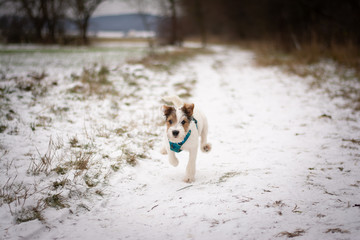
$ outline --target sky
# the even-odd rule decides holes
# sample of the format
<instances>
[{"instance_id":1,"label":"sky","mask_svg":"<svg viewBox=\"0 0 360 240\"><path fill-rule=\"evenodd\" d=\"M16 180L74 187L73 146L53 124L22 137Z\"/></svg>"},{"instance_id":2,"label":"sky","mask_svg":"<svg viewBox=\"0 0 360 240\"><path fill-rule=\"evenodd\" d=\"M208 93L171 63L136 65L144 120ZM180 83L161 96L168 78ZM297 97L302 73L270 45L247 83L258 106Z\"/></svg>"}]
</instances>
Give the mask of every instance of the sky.
<instances>
[{"instance_id":1,"label":"sky","mask_svg":"<svg viewBox=\"0 0 360 240\"><path fill-rule=\"evenodd\" d=\"M138 12L137 3L144 3L144 11L147 13L155 14L159 14L160 12L158 5L159 1L157 0L107 0L98 6L93 15L94 16L112 15L130 13L134 13Z\"/></svg>"}]
</instances>

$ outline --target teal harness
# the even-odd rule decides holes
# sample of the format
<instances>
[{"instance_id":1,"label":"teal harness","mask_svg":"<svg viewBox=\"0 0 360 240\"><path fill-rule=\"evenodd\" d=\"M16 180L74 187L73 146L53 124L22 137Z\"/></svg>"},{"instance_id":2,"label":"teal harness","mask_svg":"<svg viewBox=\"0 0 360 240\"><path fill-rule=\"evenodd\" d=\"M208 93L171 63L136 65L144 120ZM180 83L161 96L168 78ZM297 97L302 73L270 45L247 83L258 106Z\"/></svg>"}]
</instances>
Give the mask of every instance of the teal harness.
<instances>
[{"instance_id":1,"label":"teal harness","mask_svg":"<svg viewBox=\"0 0 360 240\"><path fill-rule=\"evenodd\" d=\"M184 140L178 143L171 142L169 141L170 146L170 150L174 151L174 152L178 153L182 151L181 148L183 144L187 141L191 134L191 130L189 130L184 139ZM194 118L191 119L195 122L196 126L197 130L198 129L197 120Z\"/></svg>"}]
</instances>

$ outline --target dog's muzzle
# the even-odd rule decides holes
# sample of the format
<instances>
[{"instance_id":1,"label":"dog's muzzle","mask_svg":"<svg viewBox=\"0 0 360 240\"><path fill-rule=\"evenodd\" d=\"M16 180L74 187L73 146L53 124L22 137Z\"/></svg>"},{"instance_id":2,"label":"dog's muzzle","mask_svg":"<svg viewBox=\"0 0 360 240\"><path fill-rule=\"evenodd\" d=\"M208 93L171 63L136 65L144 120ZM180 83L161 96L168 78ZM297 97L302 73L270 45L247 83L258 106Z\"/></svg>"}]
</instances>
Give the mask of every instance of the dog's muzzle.
<instances>
[{"instance_id":1,"label":"dog's muzzle","mask_svg":"<svg viewBox=\"0 0 360 240\"><path fill-rule=\"evenodd\" d=\"M189 130L184 139L182 142L176 143L169 141L170 146L170 150L175 152L178 153L182 151L181 148L183 144L187 141L191 134L191 130ZM175 130L171 133L175 136L173 137L177 137L179 133L179 131ZM197 129L198 129L197 120L194 118L192 118L192 121L194 121Z\"/></svg>"}]
</instances>

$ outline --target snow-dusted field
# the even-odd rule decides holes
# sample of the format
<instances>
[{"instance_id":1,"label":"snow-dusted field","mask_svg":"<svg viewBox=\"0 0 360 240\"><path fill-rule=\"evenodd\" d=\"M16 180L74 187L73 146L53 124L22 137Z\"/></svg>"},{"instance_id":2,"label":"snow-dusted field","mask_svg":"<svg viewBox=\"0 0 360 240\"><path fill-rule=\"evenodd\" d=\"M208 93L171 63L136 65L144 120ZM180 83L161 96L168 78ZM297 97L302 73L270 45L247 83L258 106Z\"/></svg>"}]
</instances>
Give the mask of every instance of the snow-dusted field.
<instances>
[{"instance_id":1,"label":"snow-dusted field","mask_svg":"<svg viewBox=\"0 0 360 240\"><path fill-rule=\"evenodd\" d=\"M344 88L360 89L360 84L353 79L342 81L332 74L325 88L314 88L311 78L304 79L283 73L277 68L262 68L255 66L252 53L235 48L212 46L213 54L200 55L168 71L150 70L139 64L126 64L125 59L144 56L145 50L140 46L87 49L38 49L34 46L20 51L2 49L0 57L1 68L0 163L0 239L281 239L295 237L299 239L358 239L360 232L360 112L354 110L353 103L338 93ZM213 146L212 152L198 155L196 181L190 184L182 182L188 153L179 153L180 165L174 169L160 153L162 135L161 97L168 94L183 95L206 113L210 127L209 140ZM333 66L328 62L329 73L334 72Z\"/></svg>"}]
</instances>

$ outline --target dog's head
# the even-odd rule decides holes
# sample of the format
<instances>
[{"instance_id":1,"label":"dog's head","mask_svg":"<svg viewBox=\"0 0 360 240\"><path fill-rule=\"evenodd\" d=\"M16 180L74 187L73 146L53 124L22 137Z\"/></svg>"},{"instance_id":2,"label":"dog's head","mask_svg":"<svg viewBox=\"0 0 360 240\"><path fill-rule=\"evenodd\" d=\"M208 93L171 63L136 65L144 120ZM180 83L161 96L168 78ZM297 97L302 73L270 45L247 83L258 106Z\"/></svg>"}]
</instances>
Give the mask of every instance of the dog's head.
<instances>
[{"instance_id":1,"label":"dog's head","mask_svg":"<svg viewBox=\"0 0 360 240\"><path fill-rule=\"evenodd\" d=\"M166 118L167 135L168 139L172 142L181 142L185 137L189 129L193 113L194 108L194 104L186 104L186 103L180 108L176 109L173 107L164 105L162 109Z\"/></svg>"}]
</instances>

